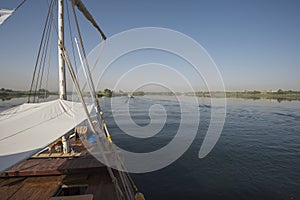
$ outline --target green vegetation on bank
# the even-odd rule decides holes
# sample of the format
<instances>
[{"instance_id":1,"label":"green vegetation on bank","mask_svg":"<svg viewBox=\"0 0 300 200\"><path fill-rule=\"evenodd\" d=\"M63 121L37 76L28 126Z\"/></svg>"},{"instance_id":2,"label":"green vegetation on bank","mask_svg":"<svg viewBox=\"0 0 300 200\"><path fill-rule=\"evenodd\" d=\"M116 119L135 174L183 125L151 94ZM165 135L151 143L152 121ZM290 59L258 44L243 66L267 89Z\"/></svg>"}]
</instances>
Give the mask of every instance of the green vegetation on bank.
<instances>
[{"instance_id":1,"label":"green vegetation on bank","mask_svg":"<svg viewBox=\"0 0 300 200\"><path fill-rule=\"evenodd\" d=\"M96 92L97 96L100 97L112 97L113 93L113 91L109 89L105 89L103 92L101 91Z\"/></svg>"},{"instance_id":2,"label":"green vegetation on bank","mask_svg":"<svg viewBox=\"0 0 300 200\"><path fill-rule=\"evenodd\" d=\"M0 91L0 98L3 100L8 100L12 98L25 97L29 95L29 91L14 91L10 89L1 88Z\"/></svg>"},{"instance_id":3,"label":"green vegetation on bank","mask_svg":"<svg viewBox=\"0 0 300 200\"><path fill-rule=\"evenodd\" d=\"M105 89L104 91L99 91L96 93L98 97L112 97L125 96L129 96L127 95L132 93L128 92L122 92L124 91L115 92L109 89ZM133 96L144 96L145 94L145 92L141 91L135 91L137 92L133 92L132 95Z\"/></svg>"},{"instance_id":4,"label":"green vegetation on bank","mask_svg":"<svg viewBox=\"0 0 300 200\"><path fill-rule=\"evenodd\" d=\"M288 101L295 100L300 100L300 91L284 90L280 89L276 91L255 91L257 90L252 91L234 92L226 92L226 97L229 98L235 98L254 99L275 99L279 101L286 100L290 100ZM196 92L196 96L201 97L220 97L222 93L218 92L211 92L213 93L205 92Z\"/></svg>"},{"instance_id":5,"label":"green vegetation on bank","mask_svg":"<svg viewBox=\"0 0 300 200\"><path fill-rule=\"evenodd\" d=\"M233 91L226 92L226 98L233 98L256 99L274 99L279 101L286 100L300 100L300 91L284 90L280 89L276 91L259 91L253 90L255 91L232 92ZM171 92L151 92L137 91L132 93L130 92L124 92L120 90L119 92L114 92L108 88L103 91L98 91L97 93L98 97L108 97L127 96L128 94L132 94L132 96L156 95L165 96L184 95L189 96L193 96L195 95L199 97L213 97L215 98L224 97L224 93L220 92L215 92L199 91L194 94L189 92L188 93L178 92L175 93ZM0 98L3 100L8 100L12 98L28 97L30 91L15 91L10 89L0 88ZM57 92L50 92L42 88L39 92L40 97L51 95L57 95Z\"/></svg>"},{"instance_id":6,"label":"green vegetation on bank","mask_svg":"<svg viewBox=\"0 0 300 200\"><path fill-rule=\"evenodd\" d=\"M0 91L0 99L4 100L8 100L14 98L28 97L30 92L28 91L16 91L9 89L1 88ZM48 97L50 95L55 95L58 93L50 92L49 91L44 89L40 89L39 92L36 93L36 95L39 95L41 97ZM31 95L33 95L32 93Z\"/></svg>"},{"instance_id":7,"label":"green vegetation on bank","mask_svg":"<svg viewBox=\"0 0 300 200\"><path fill-rule=\"evenodd\" d=\"M132 95L135 96L144 96L145 94L145 92L141 91L136 91L138 92L133 92Z\"/></svg>"}]
</instances>

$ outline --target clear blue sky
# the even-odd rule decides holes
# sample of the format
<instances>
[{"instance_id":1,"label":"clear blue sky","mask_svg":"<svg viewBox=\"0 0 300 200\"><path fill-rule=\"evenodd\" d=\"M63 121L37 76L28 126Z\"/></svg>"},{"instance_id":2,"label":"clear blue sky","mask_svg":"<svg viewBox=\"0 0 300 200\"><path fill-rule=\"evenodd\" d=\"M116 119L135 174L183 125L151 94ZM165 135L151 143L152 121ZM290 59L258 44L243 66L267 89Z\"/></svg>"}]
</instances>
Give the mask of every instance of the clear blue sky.
<instances>
[{"instance_id":1,"label":"clear blue sky","mask_svg":"<svg viewBox=\"0 0 300 200\"><path fill-rule=\"evenodd\" d=\"M123 31L134 28L151 26L169 28L183 33L193 38L207 50L219 68L224 80L226 89L233 90L289 89L300 90L300 0L210 0L204 1L199 0L191 1L157 0L148 1L142 0L129 0L123 1L112 0L106 1L82 0L100 25L108 37ZM27 0L25 5L0 26L0 87L25 90L29 89L33 68L47 8L47 0ZM97 32L88 24L84 24L87 52L97 45ZM0 8L11 9L17 6L22 0L1 0ZM51 80L50 89L57 90L55 74L54 69L54 75L50 76Z\"/></svg>"}]
</instances>

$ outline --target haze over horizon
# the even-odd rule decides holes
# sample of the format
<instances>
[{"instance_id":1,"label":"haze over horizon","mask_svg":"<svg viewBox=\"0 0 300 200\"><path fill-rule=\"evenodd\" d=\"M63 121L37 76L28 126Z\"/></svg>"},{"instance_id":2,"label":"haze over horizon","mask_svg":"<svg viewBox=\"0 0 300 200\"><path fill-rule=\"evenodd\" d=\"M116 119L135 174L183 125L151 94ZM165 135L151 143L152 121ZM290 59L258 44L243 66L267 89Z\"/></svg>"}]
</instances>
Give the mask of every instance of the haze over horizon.
<instances>
[{"instance_id":1,"label":"haze over horizon","mask_svg":"<svg viewBox=\"0 0 300 200\"><path fill-rule=\"evenodd\" d=\"M108 37L133 28L146 27L162 27L178 31L192 38L205 48L218 67L223 78L226 90L231 91L254 90L300 90L300 11L300 2L296 0L282 1L278 0L272 1L238 1L234 0L224 1L218 0L204 1L175 2L170 0L158 1L144 1L130 0L125 2L113 0L101 2L85 0L85 4ZM28 1L0 26L0 66L1 70L0 79L0 88L8 88L16 90L29 90L31 80L38 48L47 11L47 1ZM86 43L86 51L90 52L100 42L98 34L90 24L85 22L80 14L80 24L83 28L83 38ZM49 80L49 91L57 91L57 65L56 48L53 47L53 60L51 66ZM0 9L13 9L19 4L21 0L2 0ZM100 89L113 87L107 82L103 82ZM206 89L199 85L199 90ZM178 88L179 92L186 89ZM120 89L126 91L129 87Z\"/></svg>"}]
</instances>

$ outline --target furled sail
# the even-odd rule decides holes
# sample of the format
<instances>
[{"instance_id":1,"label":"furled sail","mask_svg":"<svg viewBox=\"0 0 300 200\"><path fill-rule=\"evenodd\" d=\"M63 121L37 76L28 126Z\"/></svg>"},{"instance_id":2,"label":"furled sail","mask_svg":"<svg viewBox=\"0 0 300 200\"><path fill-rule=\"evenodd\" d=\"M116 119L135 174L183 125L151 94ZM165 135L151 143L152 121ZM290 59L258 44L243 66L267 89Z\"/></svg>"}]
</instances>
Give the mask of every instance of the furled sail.
<instances>
[{"instance_id":1,"label":"furled sail","mask_svg":"<svg viewBox=\"0 0 300 200\"><path fill-rule=\"evenodd\" d=\"M1 172L30 157L44 148L66 133L78 124L85 120L86 116L82 108L82 104L58 99L53 101L41 103L26 103L2 112L0 114L0 172Z\"/></svg>"},{"instance_id":2,"label":"furled sail","mask_svg":"<svg viewBox=\"0 0 300 200\"><path fill-rule=\"evenodd\" d=\"M93 25L100 33L102 38L104 39L102 40L106 40L106 37L104 33L98 25L92 16L84 5L81 1L82 0L69 0L74 4L72 5L76 5L77 7L83 14Z\"/></svg>"}]
</instances>

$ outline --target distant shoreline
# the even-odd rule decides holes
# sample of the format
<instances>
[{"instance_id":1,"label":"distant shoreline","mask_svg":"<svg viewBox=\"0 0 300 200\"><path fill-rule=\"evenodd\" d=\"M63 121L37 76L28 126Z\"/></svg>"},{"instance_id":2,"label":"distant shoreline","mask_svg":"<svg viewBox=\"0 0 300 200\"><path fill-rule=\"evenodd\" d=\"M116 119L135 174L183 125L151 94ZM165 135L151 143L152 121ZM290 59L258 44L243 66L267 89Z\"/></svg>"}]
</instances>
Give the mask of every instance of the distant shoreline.
<instances>
[{"instance_id":1,"label":"distant shoreline","mask_svg":"<svg viewBox=\"0 0 300 200\"><path fill-rule=\"evenodd\" d=\"M9 89L1 88L0 91L0 98L2 101L9 100L13 98L17 98L28 97L30 93L29 91L16 91ZM57 95L57 93L47 91L43 90L42 90L39 92L40 93L35 95L40 95L40 97L46 97L50 95Z\"/></svg>"},{"instance_id":2,"label":"distant shoreline","mask_svg":"<svg viewBox=\"0 0 300 200\"><path fill-rule=\"evenodd\" d=\"M300 91L284 90L280 89L276 91L249 91L237 92L229 91L225 93L227 98L233 98L252 99L254 100L259 99L274 99L280 101L300 101ZM217 98L224 97L224 93L220 92L197 92L193 93L189 92L186 93L182 92L175 93L169 92L144 92L141 91L133 93L133 96L155 95L168 96L182 95L191 96L203 97L210 98ZM28 97L30 91L13 91L15 90L0 88L0 97L2 101L9 100L13 98L17 98ZM57 92L51 92L42 90L39 94L44 97L46 93L47 96L52 95L57 95ZM111 91L113 97L120 96L124 96L119 93Z\"/></svg>"},{"instance_id":3,"label":"distant shoreline","mask_svg":"<svg viewBox=\"0 0 300 200\"><path fill-rule=\"evenodd\" d=\"M233 92L226 92L226 98L234 98L251 99L255 100L260 99L273 99L279 101L279 102L284 100L291 101L300 101L300 91L295 91L289 90L285 91L280 89L277 91L253 91ZM218 92L210 92L212 93L204 92L196 92L196 96L201 97L223 97L222 93Z\"/></svg>"}]
</instances>

